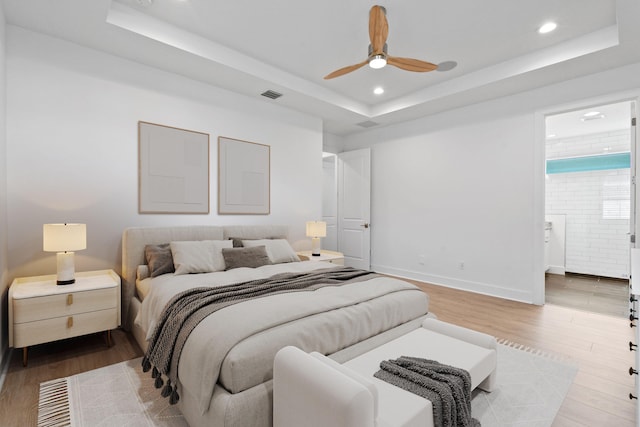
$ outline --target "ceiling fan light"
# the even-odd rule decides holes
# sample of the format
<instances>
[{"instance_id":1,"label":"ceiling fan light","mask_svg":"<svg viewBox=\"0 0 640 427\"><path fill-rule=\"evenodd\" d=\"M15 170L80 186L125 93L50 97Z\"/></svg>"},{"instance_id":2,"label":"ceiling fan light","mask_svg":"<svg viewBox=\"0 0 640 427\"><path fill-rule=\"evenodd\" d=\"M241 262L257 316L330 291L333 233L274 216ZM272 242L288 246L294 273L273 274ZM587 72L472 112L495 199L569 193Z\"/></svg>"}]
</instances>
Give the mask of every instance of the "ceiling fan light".
<instances>
[{"instance_id":1,"label":"ceiling fan light","mask_svg":"<svg viewBox=\"0 0 640 427\"><path fill-rule=\"evenodd\" d=\"M384 67L387 63L386 57L383 55L376 55L370 59L369 62L369 66L374 69L379 69Z\"/></svg>"}]
</instances>

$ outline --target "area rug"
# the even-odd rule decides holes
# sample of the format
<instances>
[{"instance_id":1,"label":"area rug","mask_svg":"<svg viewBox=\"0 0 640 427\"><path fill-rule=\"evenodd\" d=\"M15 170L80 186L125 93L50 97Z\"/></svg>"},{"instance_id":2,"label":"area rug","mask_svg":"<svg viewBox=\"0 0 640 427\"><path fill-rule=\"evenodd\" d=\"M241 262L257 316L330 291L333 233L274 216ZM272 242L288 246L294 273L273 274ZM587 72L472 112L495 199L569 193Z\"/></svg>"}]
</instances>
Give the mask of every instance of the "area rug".
<instances>
[{"instance_id":1,"label":"area rug","mask_svg":"<svg viewBox=\"0 0 640 427\"><path fill-rule=\"evenodd\" d=\"M169 405L167 399L161 397L148 373L142 373L139 358L79 374L40 384L40 394L38 418L38 427L136 427L140 426L161 427L187 427L187 423L176 406ZM491 393L475 390L472 402L472 414L484 427L527 426L550 426L568 391L577 371L577 366L564 359L552 356L502 340L498 346L498 365L497 390Z\"/></svg>"},{"instance_id":2,"label":"area rug","mask_svg":"<svg viewBox=\"0 0 640 427\"><path fill-rule=\"evenodd\" d=\"M551 426L556 415L559 410L578 370L578 366L566 357L546 353L505 340L499 340L498 350L497 389L490 393L475 389L472 400L472 415L480 421L483 427L493 426L534 427Z\"/></svg>"}]
</instances>

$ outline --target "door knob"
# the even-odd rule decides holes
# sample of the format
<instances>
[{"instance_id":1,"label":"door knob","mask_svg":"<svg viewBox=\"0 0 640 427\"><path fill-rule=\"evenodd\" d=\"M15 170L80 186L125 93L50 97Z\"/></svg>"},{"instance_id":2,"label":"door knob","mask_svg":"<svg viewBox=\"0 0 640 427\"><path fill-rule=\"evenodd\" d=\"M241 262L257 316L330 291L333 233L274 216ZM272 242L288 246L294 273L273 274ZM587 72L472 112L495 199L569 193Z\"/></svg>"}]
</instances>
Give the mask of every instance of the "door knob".
<instances>
[{"instance_id":1,"label":"door knob","mask_svg":"<svg viewBox=\"0 0 640 427\"><path fill-rule=\"evenodd\" d=\"M362 224L362 228L363 227L366 229L370 227L370 224L365 222L366 223Z\"/></svg>"}]
</instances>

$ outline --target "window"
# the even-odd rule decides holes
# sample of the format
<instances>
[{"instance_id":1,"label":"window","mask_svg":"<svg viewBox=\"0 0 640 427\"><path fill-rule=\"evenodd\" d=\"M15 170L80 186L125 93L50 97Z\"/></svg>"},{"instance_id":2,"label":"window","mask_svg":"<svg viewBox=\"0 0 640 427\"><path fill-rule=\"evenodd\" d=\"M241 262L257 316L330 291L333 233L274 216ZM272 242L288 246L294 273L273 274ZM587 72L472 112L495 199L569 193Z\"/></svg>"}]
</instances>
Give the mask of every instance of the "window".
<instances>
[{"instance_id":1,"label":"window","mask_svg":"<svg viewBox=\"0 0 640 427\"><path fill-rule=\"evenodd\" d=\"M607 178L603 184L603 202L602 215L603 219L630 219L630 181L628 176L613 176Z\"/></svg>"}]
</instances>

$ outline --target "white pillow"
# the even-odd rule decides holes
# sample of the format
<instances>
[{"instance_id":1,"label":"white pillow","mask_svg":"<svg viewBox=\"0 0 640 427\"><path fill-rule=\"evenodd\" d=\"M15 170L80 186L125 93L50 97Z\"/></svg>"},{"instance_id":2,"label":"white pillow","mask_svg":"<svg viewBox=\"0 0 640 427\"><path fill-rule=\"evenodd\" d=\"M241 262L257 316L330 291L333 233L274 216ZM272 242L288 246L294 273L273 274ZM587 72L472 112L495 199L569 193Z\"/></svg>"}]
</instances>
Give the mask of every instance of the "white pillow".
<instances>
[{"instance_id":1,"label":"white pillow","mask_svg":"<svg viewBox=\"0 0 640 427\"><path fill-rule=\"evenodd\" d=\"M301 261L286 239L262 239L258 240L242 240L243 247L249 247L264 246L271 262L274 264Z\"/></svg>"},{"instance_id":2,"label":"white pillow","mask_svg":"<svg viewBox=\"0 0 640 427\"><path fill-rule=\"evenodd\" d=\"M204 240L202 241L181 241L171 242L170 244L176 275L195 273L205 273L225 270L225 263L222 254L222 248L232 248L232 240Z\"/></svg>"}]
</instances>

